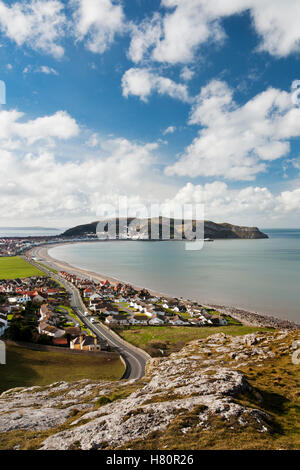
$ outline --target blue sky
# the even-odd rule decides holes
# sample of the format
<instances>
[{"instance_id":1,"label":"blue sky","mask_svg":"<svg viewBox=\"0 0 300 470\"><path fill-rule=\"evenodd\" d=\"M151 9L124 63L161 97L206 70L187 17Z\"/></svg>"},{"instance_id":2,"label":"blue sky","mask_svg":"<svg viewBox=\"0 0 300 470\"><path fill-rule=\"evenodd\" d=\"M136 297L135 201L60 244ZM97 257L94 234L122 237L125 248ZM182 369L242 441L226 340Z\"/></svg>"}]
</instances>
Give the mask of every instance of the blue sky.
<instances>
[{"instance_id":1,"label":"blue sky","mask_svg":"<svg viewBox=\"0 0 300 470\"><path fill-rule=\"evenodd\" d=\"M163 0L159 1L133 0L120 2L116 0L32 0L26 1L0 1L0 80L5 82L7 91L6 104L0 107L0 161L2 169L0 177L1 225L30 225L65 226L94 220L102 203L116 204L118 196L127 196L131 206L158 202L172 204L203 202L207 219L250 225L300 227L300 108L297 91L300 86L300 34L298 23L300 4L297 0L227 0Z\"/></svg>"}]
</instances>

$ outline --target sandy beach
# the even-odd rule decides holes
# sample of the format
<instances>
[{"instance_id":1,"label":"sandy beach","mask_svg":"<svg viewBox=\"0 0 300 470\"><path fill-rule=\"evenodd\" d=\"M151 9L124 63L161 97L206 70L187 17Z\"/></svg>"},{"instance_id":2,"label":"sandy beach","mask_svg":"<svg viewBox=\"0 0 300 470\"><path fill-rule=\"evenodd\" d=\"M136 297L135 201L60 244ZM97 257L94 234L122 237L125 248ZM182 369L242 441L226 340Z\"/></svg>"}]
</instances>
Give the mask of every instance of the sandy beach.
<instances>
[{"instance_id":1,"label":"sandy beach","mask_svg":"<svg viewBox=\"0 0 300 470\"><path fill-rule=\"evenodd\" d=\"M268 315L239 308L216 304L209 304L202 303L203 306L216 309L221 313L227 314L246 325L280 329L300 329L300 325L288 320L278 318ZM33 249L28 252L31 255L39 258L53 268L57 270L66 271L80 277L92 279L99 282L107 280L114 285L119 282L128 283L127 281L108 276L98 273L73 266L61 260L56 259L49 255L48 250L58 246L67 245L71 243L91 243L89 242L72 242L68 243L64 242L51 245L52 246L46 245ZM134 288L139 289L145 288L154 296L163 297L170 300L172 297L164 293L151 290L144 286L140 286L130 283Z\"/></svg>"}]
</instances>

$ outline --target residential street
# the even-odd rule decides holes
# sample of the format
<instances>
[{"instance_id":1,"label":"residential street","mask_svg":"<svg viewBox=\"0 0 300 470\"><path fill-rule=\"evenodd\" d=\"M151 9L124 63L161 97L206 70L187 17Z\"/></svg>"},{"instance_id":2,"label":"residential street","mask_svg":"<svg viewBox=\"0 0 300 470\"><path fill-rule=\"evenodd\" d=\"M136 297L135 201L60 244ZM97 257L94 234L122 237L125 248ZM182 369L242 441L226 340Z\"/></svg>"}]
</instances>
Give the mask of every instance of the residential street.
<instances>
[{"instance_id":1,"label":"residential street","mask_svg":"<svg viewBox=\"0 0 300 470\"><path fill-rule=\"evenodd\" d=\"M122 379L138 379L144 376L145 372L145 367L147 360L145 354L129 344L110 331L99 322L92 324L88 317L83 316L86 308L82 300L78 289L59 275L48 270L43 266L30 259L30 263L37 267L53 278L60 282L71 295L70 302L71 306L74 310L82 322L96 335L99 340L105 341L116 350L120 353L126 364L126 370ZM39 248L35 248L32 252L32 257L40 258ZM52 261L51 267L59 270ZM46 263L47 261L43 259L43 263Z\"/></svg>"}]
</instances>

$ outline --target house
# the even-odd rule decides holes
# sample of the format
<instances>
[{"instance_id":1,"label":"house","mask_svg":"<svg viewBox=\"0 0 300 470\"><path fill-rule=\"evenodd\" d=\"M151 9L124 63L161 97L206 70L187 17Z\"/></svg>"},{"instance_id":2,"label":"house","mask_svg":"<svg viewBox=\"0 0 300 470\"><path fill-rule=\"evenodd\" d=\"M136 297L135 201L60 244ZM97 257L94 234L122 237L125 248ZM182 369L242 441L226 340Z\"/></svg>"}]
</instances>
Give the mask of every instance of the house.
<instances>
[{"instance_id":1,"label":"house","mask_svg":"<svg viewBox=\"0 0 300 470\"><path fill-rule=\"evenodd\" d=\"M90 299L90 304L94 301L102 298L101 297L99 294L95 293L93 294L89 297Z\"/></svg>"},{"instance_id":2,"label":"house","mask_svg":"<svg viewBox=\"0 0 300 470\"><path fill-rule=\"evenodd\" d=\"M163 318L157 314L154 314L151 319L150 319L148 323L150 324L148 325L158 326L163 325L165 322Z\"/></svg>"},{"instance_id":3,"label":"house","mask_svg":"<svg viewBox=\"0 0 300 470\"><path fill-rule=\"evenodd\" d=\"M42 304L46 301L45 300L41 295L37 295L32 298L32 302L36 304Z\"/></svg>"},{"instance_id":4,"label":"house","mask_svg":"<svg viewBox=\"0 0 300 470\"><path fill-rule=\"evenodd\" d=\"M89 298L94 294L94 290L90 287L86 287L88 288L84 289L83 293L83 297L85 298Z\"/></svg>"},{"instance_id":5,"label":"house","mask_svg":"<svg viewBox=\"0 0 300 470\"><path fill-rule=\"evenodd\" d=\"M48 304L43 304L42 306L41 304L40 311L40 316L41 314L40 321L41 321L47 317L50 317L52 313L53 312L49 309Z\"/></svg>"},{"instance_id":6,"label":"house","mask_svg":"<svg viewBox=\"0 0 300 470\"><path fill-rule=\"evenodd\" d=\"M137 324L143 325L147 325L149 320L149 317L145 315L138 314L133 316L128 320L130 324L134 325Z\"/></svg>"},{"instance_id":7,"label":"house","mask_svg":"<svg viewBox=\"0 0 300 470\"><path fill-rule=\"evenodd\" d=\"M70 348L72 349L90 351L101 351L101 346L102 345L98 344L98 341L96 337L80 335L70 342Z\"/></svg>"},{"instance_id":8,"label":"house","mask_svg":"<svg viewBox=\"0 0 300 470\"><path fill-rule=\"evenodd\" d=\"M201 318L194 318L190 320L189 321L189 322L191 325L200 327L205 325L206 324L206 320Z\"/></svg>"},{"instance_id":9,"label":"house","mask_svg":"<svg viewBox=\"0 0 300 470\"><path fill-rule=\"evenodd\" d=\"M226 319L218 316L216 315L212 315L211 318L211 322L215 325L227 325L228 323Z\"/></svg>"},{"instance_id":10,"label":"house","mask_svg":"<svg viewBox=\"0 0 300 470\"><path fill-rule=\"evenodd\" d=\"M41 335L42 334L49 336L53 338L60 338L64 336L65 335L65 331L57 328L54 326L50 325L47 323L40 323L38 327L38 331Z\"/></svg>"},{"instance_id":11,"label":"house","mask_svg":"<svg viewBox=\"0 0 300 470\"><path fill-rule=\"evenodd\" d=\"M70 337L75 338L85 333L82 332L80 327L68 327L66 328L65 329L65 333L69 335Z\"/></svg>"},{"instance_id":12,"label":"house","mask_svg":"<svg viewBox=\"0 0 300 470\"><path fill-rule=\"evenodd\" d=\"M106 317L105 322L106 324L111 325L117 325L118 323L117 319L114 317L116 316L110 315Z\"/></svg>"},{"instance_id":13,"label":"house","mask_svg":"<svg viewBox=\"0 0 300 470\"><path fill-rule=\"evenodd\" d=\"M59 338L53 338L52 343L53 345L63 347L68 347L68 342L67 338L63 337Z\"/></svg>"},{"instance_id":14,"label":"house","mask_svg":"<svg viewBox=\"0 0 300 470\"><path fill-rule=\"evenodd\" d=\"M187 325L190 323L188 322L186 322L181 316L177 315L173 317L172 316L169 320L169 323L176 326Z\"/></svg>"}]
</instances>

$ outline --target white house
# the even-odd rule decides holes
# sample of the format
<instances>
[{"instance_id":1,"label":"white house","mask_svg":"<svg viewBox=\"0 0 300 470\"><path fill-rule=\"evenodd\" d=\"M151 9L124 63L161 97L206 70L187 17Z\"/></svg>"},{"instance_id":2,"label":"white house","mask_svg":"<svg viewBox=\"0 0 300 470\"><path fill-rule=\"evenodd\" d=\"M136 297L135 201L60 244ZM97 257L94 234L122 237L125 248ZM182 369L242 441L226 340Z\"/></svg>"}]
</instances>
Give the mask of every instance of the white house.
<instances>
[{"instance_id":1,"label":"white house","mask_svg":"<svg viewBox=\"0 0 300 470\"><path fill-rule=\"evenodd\" d=\"M184 321L181 317L177 315L178 316L176 316L172 318L170 318L169 322L171 325L180 326L185 325L189 325L189 322Z\"/></svg>"},{"instance_id":2,"label":"white house","mask_svg":"<svg viewBox=\"0 0 300 470\"><path fill-rule=\"evenodd\" d=\"M160 318L156 316L154 316L148 321L149 325L158 326L162 325L166 322Z\"/></svg>"}]
</instances>

